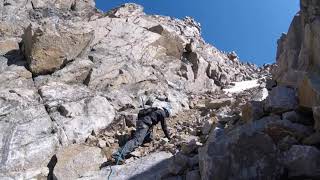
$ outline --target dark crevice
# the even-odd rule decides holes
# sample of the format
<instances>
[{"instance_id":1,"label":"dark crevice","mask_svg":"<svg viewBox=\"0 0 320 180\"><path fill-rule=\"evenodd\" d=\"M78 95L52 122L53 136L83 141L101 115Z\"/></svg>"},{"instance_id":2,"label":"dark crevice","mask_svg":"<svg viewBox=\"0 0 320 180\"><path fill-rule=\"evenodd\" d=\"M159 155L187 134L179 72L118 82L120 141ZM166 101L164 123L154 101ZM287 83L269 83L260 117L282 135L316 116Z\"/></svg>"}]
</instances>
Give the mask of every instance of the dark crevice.
<instances>
[{"instance_id":1,"label":"dark crevice","mask_svg":"<svg viewBox=\"0 0 320 180\"><path fill-rule=\"evenodd\" d=\"M61 116L68 117L68 112L66 108L62 106L59 106L57 109L57 110L60 114Z\"/></svg>"},{"instance_id":2,"label":"dark crevice","mask_svg":"<svg viewBox=\"0 0 320 180\"><path fill-rule=\"evenodd\" d=\"M24 57L19 49L14 49L16 50L12 50L6 53L4 56L8 60L7 63L8 66L12 65L23 66L27 68L27 64Z\"/></svg>"},{"instance_id":3,"label":"dark crevice","mask_svg":"<svg viewBox=\"0 0 320 180\"><path fill-rule=\"evenodd\" d=\"M8 2L7 2L6 2L2 5L4 6L8 6L12 4Z\"/></svg>"},{"instance_id":4,"label":"dark crevice","mask_svg":"<svg viewBox=\"0 0 320 180\"><path fill-rule=\"evenodd\" d=\"M49 106L45 103L43 99L43 95L39 88L35 85L35 81L34 78L37 77L33 75L32 79L34 83L34 86L37 90L37 92L39 96L39 103L43 105L46 112L51 121L52 123L53 121L51 134L55 134L58 133L59 129L58 131L58 126L59 126L54 118L50 115L52 113L50 113L51 111ZM50 179L56 180L55 176L52 176L51 172L51 170L47 179L48 179L52 180ZM61 139L59 136L58 140L59 138L59 145L62 146L63 146L63 144ZM51 163L52 165L52 161L55 162L53 161L55 156L50 160L49 164ZM49 166L48 164L48 168L50 169Z\"/></svg>"},{"instance_id":5,"label":"dark crevice","mask_svg":"<svg viewBox=\"0 0 320 180\"><path fill-rule=\"evenodd\" d=\"M84 85L89 86L90 81L91 79L91 75L93 71L93 69L91 69L88 74L83 83Z\"/></svg>"},{"instance_id":6,"label":"dark crevice","mask_svg":"<svg viewBox=\"0 0 320 180\"><path fill-rule=\"evenodd\" d=\"M75 61L75 59L71 59L71 60L64 59L62 65L53 72L60 70L61 70L70 64Z\"/></svg>"},{"instance_id":7,"label":"dark crevice","mask_svg":"<svg viewBox=\"0 0 320 180\"><path fill-rule=\"evenodd\" d=\"M197 53L191 52L185 52L184 54L183 52L183 57L188 60L188 63L189 61L192 65L192 69L194 74L194 77L195 81L198 77L199 65L199 59Z\"/></svg>"},{"instance_id":8,"label":"dark crevice","mask_svg":"<svg viewBox=\"0 0 320 180\"><path fill-rule=\"evenodd\" d=\"M68 65L74 61L75 60L69 61L68 61L65 59L60 67L51 69L50 70L46 70L35 74L36 73L32 73L33 78L35 78L39 76L51 75L55 73L55 72L60 70L64 68ZM29 68L28 70L31 72L31 71Z\"/></svg>"},{"instance_id":9,"label":"dark crevice","mask_svg":"<svg viewBox=\"0 0 320 180\"><path fill-rule=\"evenodd\" d=\"M83 57L86 52L91 50L91 47L90 46L94 39L94 30L91 31L87 33L84 34L90 34L88 35L92 37L90 39L80 52L76 57L76 58L80 58Z\"/></svg>"},{"instance_id":10,"label":"dark crevice","mask_svg":"<svg viewBox=\"0 0 320 180\"><path fill-rule=\"evenodd\" d=\"M57 155L54 155L49 162L47 166L49 170L49 174L48 175L47 180L57 180L56 176L54 174L54 168L58 161L57 157L55 156Z\"/></svg>"},{"instance_id":11,"label":"dark crevice","mask_svg":"<svg viewBox=\"0 0 320 180\"><path fill-rule=\"evenodd\" d=\"M72 11L76 11L76 9L77 3L76 5L77 1L74 1L71 5L70 10Z\"/></svg>"},{"instance_id":12,"label":"dark crevice","mask_svg":"<svg viewBox=\"0 0 320 180\"><path fill-rule=\"evenodd\" d=\"M31 5L33 10L35 10L36 9L32 1L31 0Z\"/></svg>"}]
</instances>

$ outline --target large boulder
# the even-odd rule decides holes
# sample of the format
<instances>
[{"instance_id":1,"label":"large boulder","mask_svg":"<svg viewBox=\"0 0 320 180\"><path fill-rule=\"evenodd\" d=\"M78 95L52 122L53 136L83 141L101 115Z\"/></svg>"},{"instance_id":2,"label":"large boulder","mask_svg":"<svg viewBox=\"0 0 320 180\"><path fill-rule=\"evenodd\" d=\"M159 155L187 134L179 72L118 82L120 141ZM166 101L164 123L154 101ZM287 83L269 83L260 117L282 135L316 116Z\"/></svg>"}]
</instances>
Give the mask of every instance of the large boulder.
<instances>
[{"instance_id":1,"label":"large boulder","mask_svg":"<svg viewBox=\"0 0 320 180\"><path fill-rule=\"evenodd\" d=\"M66 144L77 142L83 142L93 131L97 132L102 129L106 128L113 120L115 116L115 112L113 107L108 100L104 97L97 95L92 94L86 87L77 85L69 85L61 83L48 83L50 84L41 87L39 91L46 105L52 119L54 119L56 124L58 125L58 129L61 139L61 143Z\"/></svg>"},{"instance_id":2,"label":"large boulder","mask_svg":"<svg viewBox=\"0 0 320 180\"><path fill-rule=\"evenodd\" d=\"M296 99L296 94L295 90L287 87L282 86L278 86L274 88L273 88L269 95L265 101L265 111L269 112L280 113L281 113L296 109L298 106L297 97Z\"/></svg>"},{"instance_id":3,"label":"large boulder","mask_svg":"<svg viewBox=\"0 0 320 180\"><path fill-rule=\"evenodd\" d=\"M270 137L266 134L260 132L252 125L247 125L237 129L233 132L223 135L218 138L212 138L215 136L210 136L204 148L200 149L200 167L202 179L262 179L260 178L273 179L282 175L282 167L278 165L279 161L277 157L278 153L276 146Z\"/></svg>"},{"instance_id":4,"label":"large boulder","mask_svg":"<svg viewBox=\"0 0 320 180\"><path fill-rule=\"evenodd\" d=\"M182 39L175 33L174 32L170 32L164 27L160 25L156 25L158 26L151 27L149 30L152 32L158 33L159 34L163 36L160 39L154 43L162 46L166 49L166 53L168 56L172 56L178 59L180 59L181 58L184 51L184 43Z\"/></svg>"},{"instance_id":5,"label":"large boulder","mask_svg":"<svg viewBox=\"0 0 320 180\"><path fill-rule=\"evenodd\" d=\"M305 137L312 133L312 129L306 128L305 126L294 124L286 120L282 120L277 116L272 116L232 129L217 137L212 132L204 147L200 149L199 157L201 174L202 179L276 179L282 176L284 172L284 168L281 164L281 154L277 146L280 141L288 136Z\"/></svg>"},{"instance_id":6,"label":"large boulder","mask_svg":"<svg viewBox=\"0 0 320 180\"><path fill-rule=\"evenodd\" d=\"M161 179L168 175L170 167L168 165L172 156L170 153L162 152L156 152L137 160L121 165L113 166L111 169L107 167L102 169L101 171L88 171L84 176L78 179L84 180L97 179L103 179L111 174L111 178L115 180L142 180L157 179ZM109 171L112 169L112 172Z\"/></svg>"},{"instance_id":7,"label":"large boulder","mask_svg":"<svg viewBox=\"0 0 320 180\"><path fill-rule=\"evenodd\" d=\"M289 178L297 178L301 177L305 178L318 179L320 178L320 151L316 148L311 146L293 145L290 150L285 153L283 162L288 170L289 175L288 173Z\"/></svg>"},{"instance_id":8,"label":"large boulder","mask_svg":"<svg viewBox=\"0 0 320 180\"><path fill-rule=\"evenodd\" d=\"M93 32L82 33L84 32L78 32L70 27L63 27L53 28L48 25L45 27L39 28L34 28L30 25L25 31L23 38L23 49L25 56L27 59L29 68L33 74L37 75L42 74L46 74L51 73L59 69L68 62L73 60L86 50L93 38ZM49 25L54 26L53 23Z\"/></svg>"},{"instance_id":9,"label":"large boulder","mask_svg":"<svg viewBox=\"0 0 320 180\"><path fill-rule=\"evenodd\" d=\"M282 119L285 119L290 121L294 123L298 123L306 125L311 125L313 124L313 120L311 114L309 116L309 113L305 113L297 111L290 111L282 114Z\"/></svg>"},{"instance_id":10,"label":"large boulder","mask_svg":"<svg viewBox=\"0 0 320 180\"><path fill-rule=\"evenodd\" d=\"M53 172L54 176L58 179L76 179L82 177L86 172L93 171L98 171L103 163L107 161L107 160L103 155L100 148L95 147L91 147L83 145L72 145L70 146L65 148L60 151L55 155L56 157L56 163L54 167Z\"/></svg>"}]
</instances>

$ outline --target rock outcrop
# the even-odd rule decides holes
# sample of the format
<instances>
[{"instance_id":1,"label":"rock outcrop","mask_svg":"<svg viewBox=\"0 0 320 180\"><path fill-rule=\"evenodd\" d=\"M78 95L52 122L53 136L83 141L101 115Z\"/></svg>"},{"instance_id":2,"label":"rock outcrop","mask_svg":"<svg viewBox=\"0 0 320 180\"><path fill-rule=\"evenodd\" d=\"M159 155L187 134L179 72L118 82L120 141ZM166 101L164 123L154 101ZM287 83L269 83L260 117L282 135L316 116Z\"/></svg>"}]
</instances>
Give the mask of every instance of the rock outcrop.
<instances>
[{"instance_id":1,"label":"rock outcrop","mask_svg":"<svg viewBox=\"0 0 320 180\"><path fill-rule=\"evenodd\" d=\"M261 102L252 101L243 106L242 111L242 122L234 125L230 125L225 131L220 131L218 137L216 132L211 132L207 141L204 147L199 150L201 179L298 179L302 178L319 179L319 84L319 41L320 43L319 35L320 31L319 27L319 1L315 1L301 0L301 10L294 18L287 34L283 34L278 42L277 63L273 68L273 80L268 80L266 87L270 91L267 98Z\"/></svg>"},{"instance_id":2,"label":"rock outcrop","mask_svg":"<svg viewBox=\"0 0 320 180\"><path fill-rule=\"evenodd\" d=\"M201 174L203 179L276 179L283 176L285 167L280 160L283 156L280 150L281 140L289 135L295 138L301 138L306 137L312 133L312 129L291 122L286 120L281 120L279 116L270 116L261 119L230 130L218 137L211 135L208 140L205 146L201 149L199 157Z\"/></svg>"},{"instance_id":3,"label":"rock outcrop","mask_svg":"<svg viewBox=\"0 0 320 180\"><path fill-rule=\"evenodd\" d=\"M42 103L42 100L33 84L32 78L32 74L22 66L18 64L10 64L9 60L3 57L0 57L0 62L1 66L0 71L0 127L1 131L0 136L0 178L10 177L14 179L24 179L31 178L40 173L42 168L47 166L50 159L54 154L60 145L59 143L59 139L54 122L51 119Z\"/></svg>"},{"instance_id":4,"label":"rock outcrop","mask_svg":"<svg viewBox=\"0 0 320 180\"><path fill-rule=\"evenodd\" d=\"M83 53L89 45L93 38L93 32L84 33L82 32L77 34L75 29L73 29L70 27L57 27L53 28L49 27L42 27L43 29L38 28L34 29L31 25L24 31L23 42L23 50L28 63L29 69L34 75L45 74L51 73L59 69L64 65L73 60ZM53 26L55 24L49 24L49 26Z\"/></svg>"},{"instance_id":5,"label":"rock outcrop","mask_svg":"<svg viewBox=\"0 0 320 180\"><path fill-rule=\"evenodd\" d=\"M51 117L58 127L58 131L61 138L59 142L65 144L69 144L77 142L84 142L87 137L94 131L97 132L102 129L107 127L113 120L115 116L115 112L113 107L108 100L104 97L92 94L89 89L85 87L76 85L68 85L61 83L53 83L41 87L39 90L40 95L42 96L46 107Z\"/></svg>"},{"instance_id":6,"label":"rock outcrop","mask_svg":"<svg viewBox=\"0 0 320 180\"><path fill-rule=\"evenodd\" d=\"M290 149L286 154L284 158L284 162L289 171L289 178L306 177L315 178L313 179L318 179L320 176L319 167L320 169L320 152L317 148L310 146L293 145Z\"/></svg>"},{"instance_id":7,"label":"rock outcrop","mask_svg":"<svg viewBox=\"0 0 320 180\"><path fill-rule=\"evenodd\" d=\"M298 103L300 110L311 114L311 121L314 125L314 130L319 131L319 117L318 113L320 85L319 62L320 27L319 20L320 18L319 13L320 3L317 1L313 1L301 0L300 4L301 8L300 12L295 16L287 35L284 34L280 39L278 43L277 63L277 67L274 71L273 76L276 81L281 84L285 84L293 87L297 89ZM305 118L300 116L300 119L310 119L309 117Z\"/></svg>"},{"instance_id":8,"label":"rock outcrop","mask_svg":"<svg viewBox=\"0 0 320 180\"><path fill-rule=\"evenodd\" d=\"M300 105L304 107L311 108L319 103L319 74L320 56L319 52L320 36L320 31L319 10L320 4L316 1L301 0L301 10L294 18L289 29L288 34L283 34L278 42L277 61L277 68L274 69L273 77L279 84L288 85L292 87L298 88Z\"/></svg>"},{"instance_id":9,"label":"rock outcrop","mask_svg":"<svg viewBox=\"0 0 320 180\"><path fill-rule=\"evenodd\" d=\"M96 147L90 147L82 145L72 145L62 150L55 155L56 160L55 165L53 172L52 172L57 179L76 179L81 177L87 172L94 171L98 171L100 168L101 164L102 164L107 161L107 160L102 153L100 148Z\"/></svg>"},{"instance_id":10,"label":"rock outcrop","mask_svg":"<svg viewBox=\"0 0 320 180\"><path fill-rule=\"evenodd\" d=\"M273 88L270 93L265 102L265 110L269 112L280 113L287 112L291 110L297 109L298 104L297 101L296 93L294 89L289 88L282 86L278 86L274 88Z\"/></svg>"}]
</instances>

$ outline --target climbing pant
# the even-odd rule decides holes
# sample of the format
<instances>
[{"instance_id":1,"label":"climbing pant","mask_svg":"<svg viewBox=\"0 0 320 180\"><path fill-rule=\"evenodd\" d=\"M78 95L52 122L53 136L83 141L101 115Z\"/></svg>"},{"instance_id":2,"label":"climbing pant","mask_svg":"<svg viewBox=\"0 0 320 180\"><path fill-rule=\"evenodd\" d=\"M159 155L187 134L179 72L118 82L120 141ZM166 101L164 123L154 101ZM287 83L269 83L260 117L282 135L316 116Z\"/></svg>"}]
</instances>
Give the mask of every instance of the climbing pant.
<instances>
[{"instance_id":1,"label":"climbing pant","mask_svg":"<svg viewBox=\"0 0 320 180\"><path fill-rule=\"evenodd\" d=\"M149 127L146 137L144 139L143 143L148 143L152 141L153 139L153 127L151 127L153 126Z\"/></svg>"},{"instance_id":2,"label":"climbing pant","mask_svg":"<svg viewBox=\"0 0 320 180\"><path fill-rule=\"evenodd\" d=\"M133 138L126 143L123 147L119 149L119 152L122 152L121 156L123 156L120 158L124 158L135 149L147 141L151 141L152 139L152 129L153 129L152 125L150 126L141 121L137 121L137 129L135 133Z\"/></svg>"}]
</instances>

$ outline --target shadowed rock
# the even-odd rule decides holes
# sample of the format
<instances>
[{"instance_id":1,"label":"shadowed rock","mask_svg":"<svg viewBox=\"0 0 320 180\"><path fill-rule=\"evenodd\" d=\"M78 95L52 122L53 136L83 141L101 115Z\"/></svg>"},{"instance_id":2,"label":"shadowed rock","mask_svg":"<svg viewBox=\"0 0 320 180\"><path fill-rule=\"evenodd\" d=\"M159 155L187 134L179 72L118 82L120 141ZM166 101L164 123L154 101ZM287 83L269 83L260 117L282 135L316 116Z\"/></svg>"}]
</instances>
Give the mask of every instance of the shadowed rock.
<instances>
[{"instance_id":1,"label":"shadowed rock","mask_svg":"<svg viewBox=\"0 0 320 180\"><path fill-rule=\"evenodd\" d=\"M320 178L320 151L316 148L311 146L293 145L290 150L285 153L284 159L284 163L285 165L288 169L290 178L312 178L316 179Z\"/></svg>"}]
</instances>

